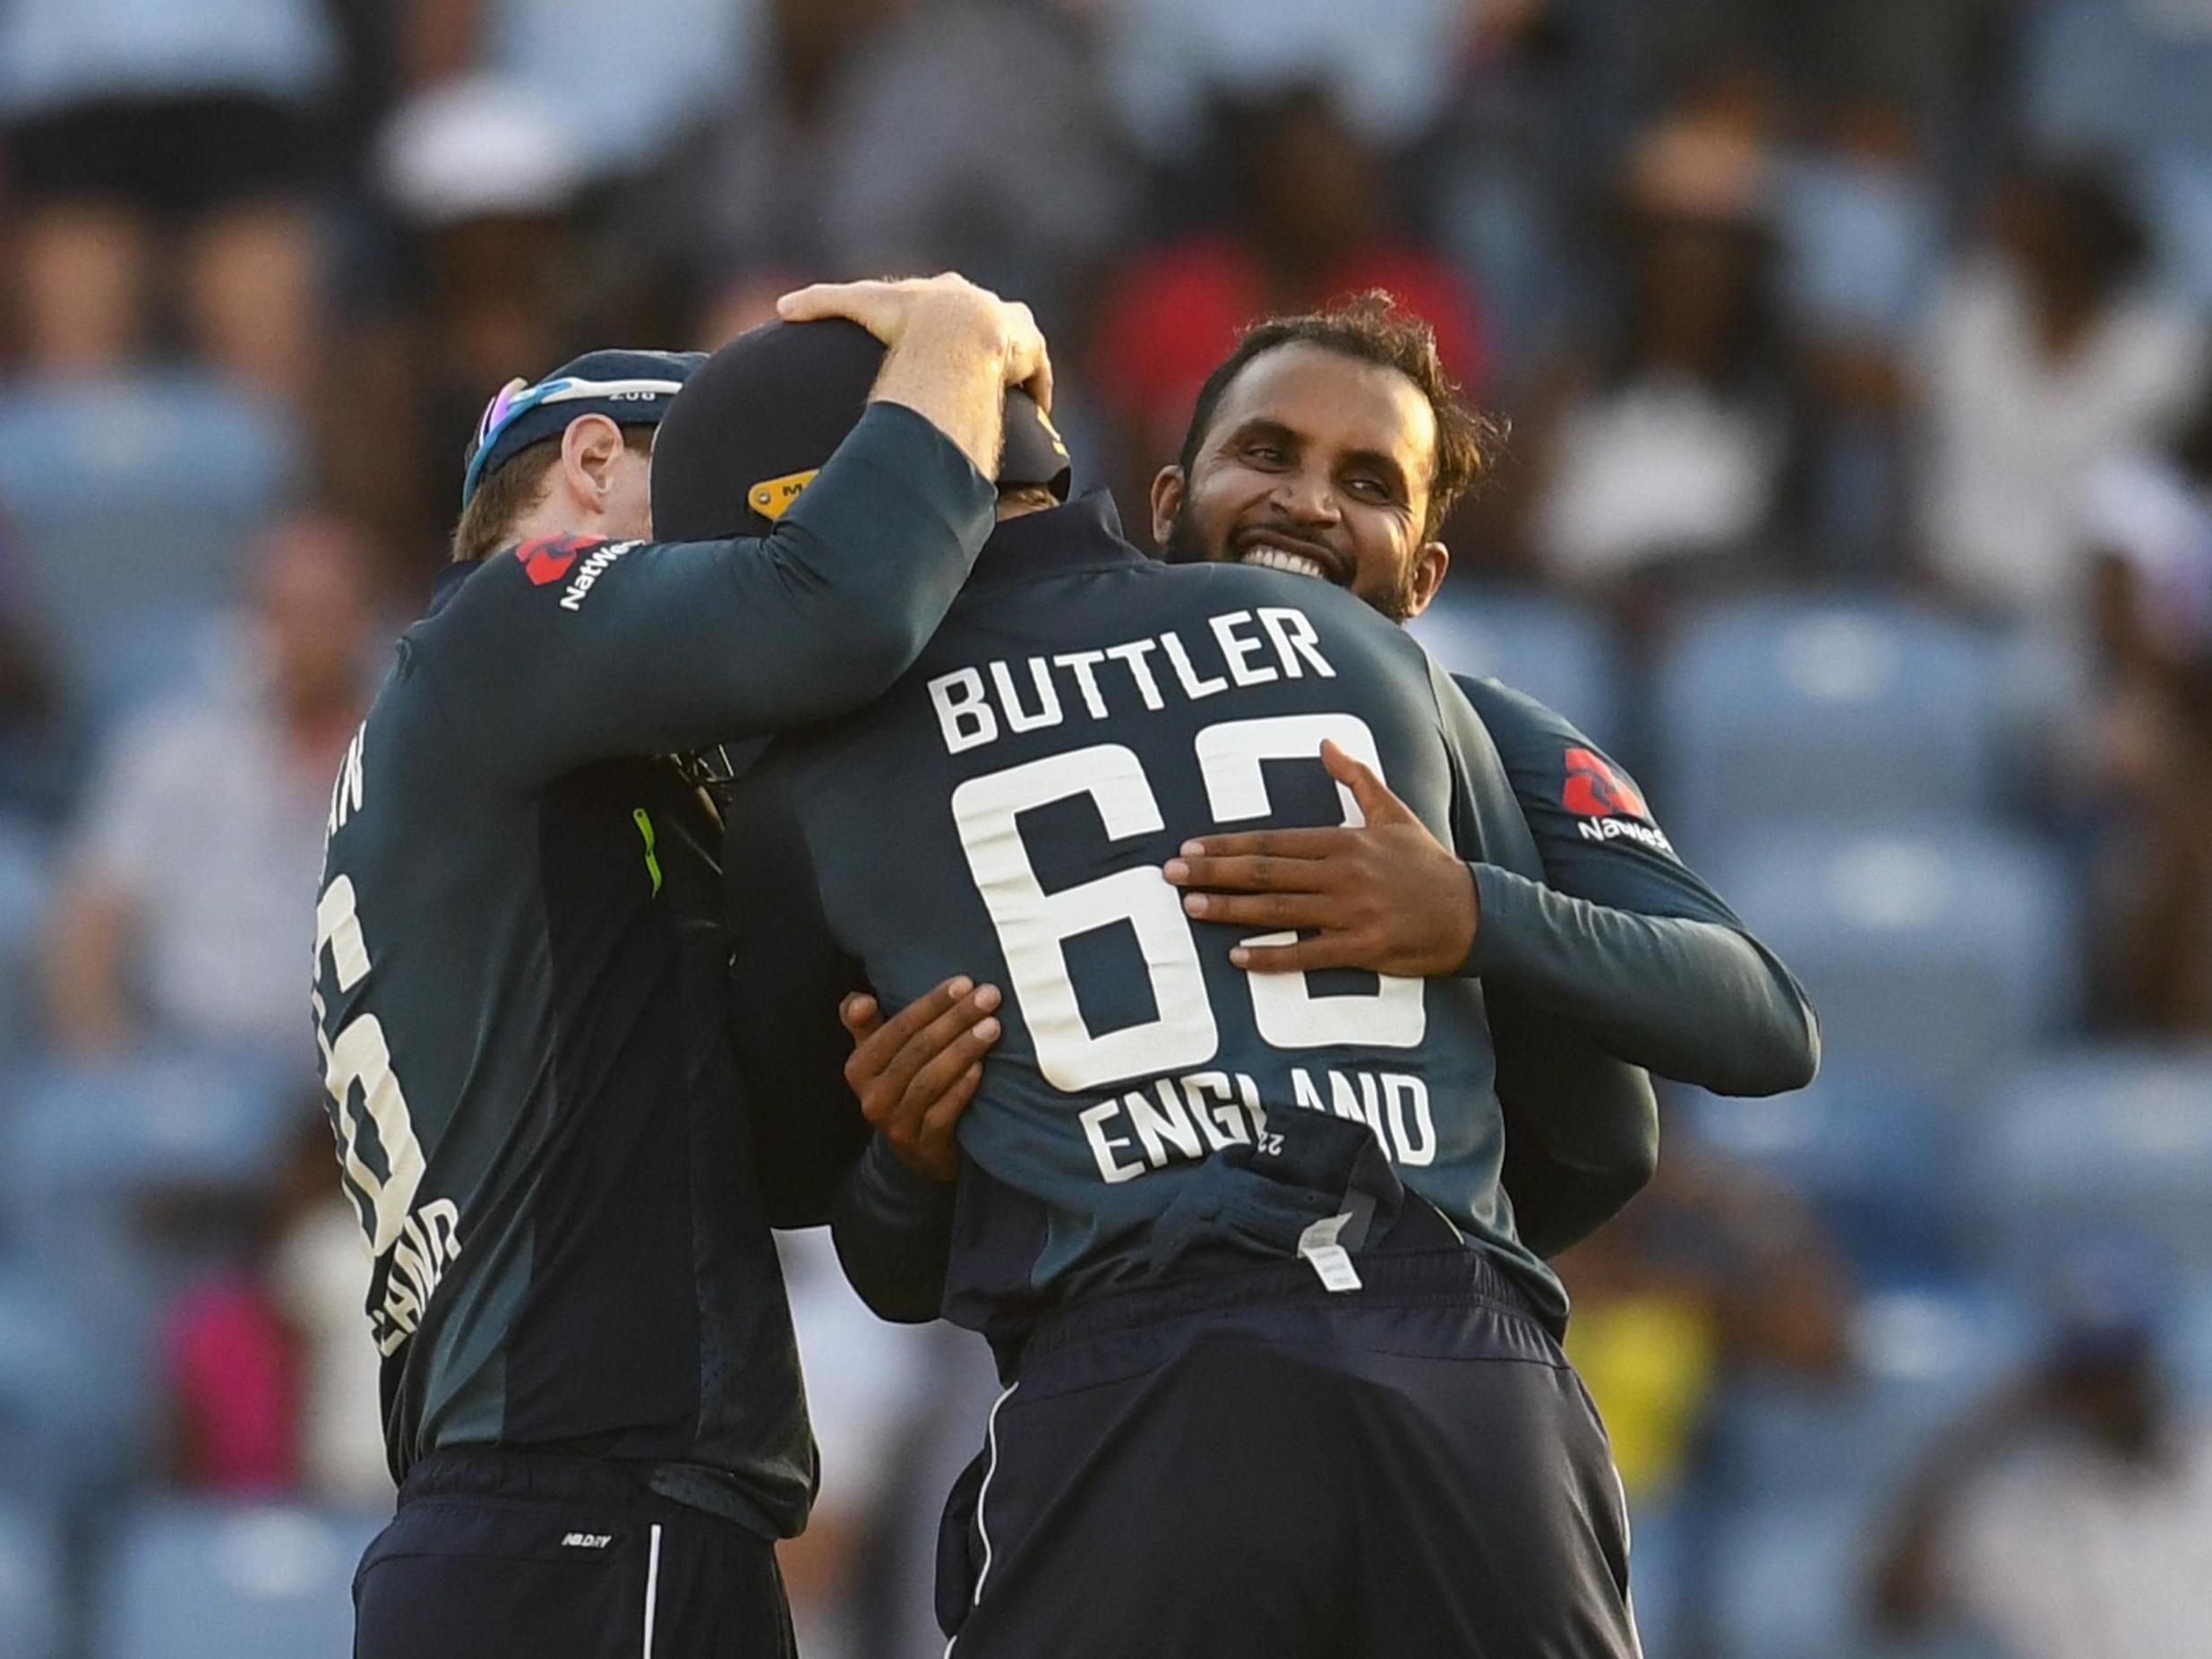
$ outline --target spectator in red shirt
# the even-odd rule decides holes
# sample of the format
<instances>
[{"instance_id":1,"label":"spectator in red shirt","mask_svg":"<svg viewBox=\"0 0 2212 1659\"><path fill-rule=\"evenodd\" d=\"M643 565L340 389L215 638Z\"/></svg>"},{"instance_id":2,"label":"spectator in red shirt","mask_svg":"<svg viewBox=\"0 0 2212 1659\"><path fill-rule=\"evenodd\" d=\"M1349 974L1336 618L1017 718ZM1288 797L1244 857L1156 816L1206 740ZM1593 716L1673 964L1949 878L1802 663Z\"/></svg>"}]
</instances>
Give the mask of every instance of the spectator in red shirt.
<instances>
[{"instance_id":1,"label":"spectator in red shirt","mask_svg":"<svg viewBox=\"0 0 2212 1659\"><path fill-rule=\"evenodd\" d=\"M1239 219L1230 228L1199 231L1138 259L1108 297L1099 339L1098 389L1116 424L1119 451L1135 464L1176 450L1198 388L1247 324L1262 316L1309 311L1352 294L1379 288L1433 325L1445 365L1462 384L1479 393L1486 367L1481 314L1472 286L1449 263L1398 230L1388 219L1385 159L1352 132L1325 91L1311 87L1226 111L1222 133Z\"/></svg>"}]
</instances>

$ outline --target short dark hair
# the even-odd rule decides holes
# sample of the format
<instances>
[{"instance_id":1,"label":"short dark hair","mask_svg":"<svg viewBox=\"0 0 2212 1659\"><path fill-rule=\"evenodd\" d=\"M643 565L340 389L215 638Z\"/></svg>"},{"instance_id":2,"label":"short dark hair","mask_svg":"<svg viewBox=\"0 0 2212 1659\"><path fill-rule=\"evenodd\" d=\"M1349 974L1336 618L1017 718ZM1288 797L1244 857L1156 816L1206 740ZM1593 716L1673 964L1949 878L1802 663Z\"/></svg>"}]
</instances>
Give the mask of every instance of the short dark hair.
<instances>
[{"instance_id":1,"label":"short dark hair","mask_svg":"<svg viewBox=\"0 0 2212 1659\"><path fill-rule=\"evenodd\" d=\"M1380 289L1365 292L1316 313L1264 320L1246 329L1231 353L1209 374L1197 396L1177 463L1187 479L1222 398L1247 365L1266 353L1289 345L1307 345L1397 371L1410 380L1428 400L1436 421L1436 435L1423 539L1434 539L1461 497L1488 471L1505 434L1503 425L1464 404L1461 389L1444 366L1431 324L1417 314L1401 310L1393 296Z\"/></svg>"},{"instance_id":2,"label":"short dark hair","mask_svg":"<svg viewBox=\"0 0 2212 1659\"><path fill-rule=\"evenodd\" d=\"M547 475L559 465L563 434L556 434L533 443L502 460L481 480L461 512L451 537L451 559L457 563L477 561L502 549L520 517L536 505L544 490ZM639 454L650 455L656 429L647 425L625 424L621 426L626 448Z\"/></svg>"}]
</instances>

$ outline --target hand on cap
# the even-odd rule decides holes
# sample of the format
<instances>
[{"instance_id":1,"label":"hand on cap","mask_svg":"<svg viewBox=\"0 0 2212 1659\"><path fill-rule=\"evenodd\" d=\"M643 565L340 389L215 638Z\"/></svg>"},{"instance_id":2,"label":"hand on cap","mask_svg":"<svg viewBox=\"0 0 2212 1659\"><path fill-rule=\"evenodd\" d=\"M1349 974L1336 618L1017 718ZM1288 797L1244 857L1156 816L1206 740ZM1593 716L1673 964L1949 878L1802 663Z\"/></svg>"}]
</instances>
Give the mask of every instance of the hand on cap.
<instances>
[{"instance_id":1,"label":"hand on cap","mask_svg":"<svg viewBox=\"0 0 2212 1659\"><path fill-rule=\"evenodd\" d=\"M1029 306L1018 301L1008 301L951 271L933 277L816 284L782 296L776 305L780 318L795 322L841 317L858 323L890 348L925 333L970 337L999 359L1004 385L1023 387L1048 413L1051 406L1052 372L1047 346Z\"/></svg>"}]
</instances>

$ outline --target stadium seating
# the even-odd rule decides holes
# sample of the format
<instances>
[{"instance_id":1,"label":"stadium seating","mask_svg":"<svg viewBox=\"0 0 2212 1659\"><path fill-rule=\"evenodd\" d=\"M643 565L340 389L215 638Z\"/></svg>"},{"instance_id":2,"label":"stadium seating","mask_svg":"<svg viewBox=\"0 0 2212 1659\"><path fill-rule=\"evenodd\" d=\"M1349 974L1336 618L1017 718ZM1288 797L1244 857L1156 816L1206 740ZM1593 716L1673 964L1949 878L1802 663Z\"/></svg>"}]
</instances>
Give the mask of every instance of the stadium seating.
<instances>
[{"instance_id":1,"label":"stadium seating","mask_svg":"<svg viewBox=\"0 0 2212 1659\"><path fill-rule=\"evenodd\" d=\"M2119 1047L2083 1049L2039 1060L2013 1077L1977 1130L1967 1165L1978 1213L1977 1236L1994 1264L2031 1278L2047 1265L2054 1242L2089 1232L2123 1228L2156 1238L2184 1266L2212 1270L2212 1225L2208 1225L2206 1194L2212 1190L2212 1054L2204 1048Z\"/></svg>"},{"instance_id":2,"label":"stadium seating","mask_svg":"<svg viewBox=\"0 0 2212 1659\"><path fill-rule=\"evenodd\" d=\"M183 374L148 373L96 382L22 383L0 390L0 494L21 533L34 614L56 631L73 670L98 660L110 620L150 607L220 601L232 591L245 540L280 504L301 470L297 434L252 398L218 380Z\"/></svg>"},{"instance_id":3,"label":"stadium seating","mask_svg":"<svg viewBox=\"0 0 2212 1659\"><path fill-rule=\"evenodd\" d=\"M1994 1068L2011 1065L2024 1047L2064 1026L2079 1002L2079 956L2069 884L2052 855L2027 837L1963 826L1910 832L1802 832L1742 843L1703 862L1706 874L1803 979L1820 1014L1827 1062L1857 1070L1876 1064L1951 1110L1965 1109L1986 1092Z\"/></svg>"},{"instance_id":4,"label":"stadium seating","mask_svg":"<svg viewBox=\"0 0 2212 1659\"><path fill-rule=\"evenodd\" d=\"M1962 1629L1918 1639L1886 1638L1873 1631L1869 1616L1868 1577L1877 1541L1873 1517L1849 1498L1751 1510L1731 1516L1720 1533L1715 1554L1717 1653L1726 1659L2004 1659L1987 1641ZM1648 1659L1667 1659L1654 1651Z\"/></svg>"},{"instance_id":5,"label":"stadium seating","mask_svg":"<svg viewBox=\"0 0 2212 1659\"><path fill-rule=\"evenodd\" d=\"M1703 613L1688 624L1655 672L1654 784L1672 836L1694 860L1706 859L1727 842L1788 824L1873 825L1933 818L1965 821L1991 805L1999 795L2001 723L1999 659L1995 643L1964 625L1899 602L1770 597L1735 602Z\"/></svg>"},{"instance_id":6,"label":"stadium seating","mask_svg":"<svg viewBox=\"0 0 2212 1659\"><path fill-rule=\"evenodd\" d=\"M0 1074L4 1074L25 1053L37 1027L39 993L37 974L39 938L49 897L49 860L39 837L11 819L0 818Z\"/></svg>"},{"instance_id":7,"label":"stadium seating","mask_svg":"<svg viewBox=\"0 0 2212 1659\"><path fill-rule=\"evenodd\" d=\"M1863 1301L1851 1328L1857 1378L1832 1385L1794 1383L1777 1378L1752 1379L1734 1390L1716 1427L1717 1474L1727 1500L1708 1564L1719 1651L1731 1659L1985 1659L1985 1650L1956 1636L1908 1644L1874 1635L1866 1618L1866 1578L1879 1532L1910 1474L1951 1422L2025 1361L2033 1331L2022 1304L2000 1286L1968 1282L1880 1293Z\"/></svg>"},{"instance_id":8,"label":"stadium seating","mask_svg":"<svg viewBox=\"0 0 2212 1659\"><path fill-rule=\"evenodd\" d=\"M29 1077L12 1116L0 1120L0 1147L12 1227L43 1282L103 1353L99 1385L90 1398L120 1457L144 1450L155 1426L149 1407L160 1313L210 1257L206 1244L152 1248L141 1200L176 1196L249 1195L260 1190L281 1157L301 1100L291 1070L271 1061L180 1055L151 1057L97 1066L47 1065Z\"/></svg>"},{"instance_id":9,"label":"stadium seating","mask_svg":"<svg viewBox=\"0 0 2212 1659\"><path fill-rule=\"evenodd\" d=\"M362 1551L382 1525L382 1517L283 1504L233 1505L208 1501L152 1500L125 1517L108 1558L96 1612L94 1659L335 1659L351 1648L350 1581Z\"/></svg>"},{"instance_id":10,"label":"stadium seating","mask_svg":"<svg viewBox=\"0 0 2212 1659\"><path fill-rule=\"evenodd\" d=\"M61 1659L65 1616L58 1551L52 1526L11 1507L0 1506L0 1652L12 1659Z\"/></svg>"},{"instance_id":11,"label":"stadium seating","mask_svg":"<svg viewBox=\"0 0 2212 1659\"><path fill-rule=\"evenodd\" d=\"M83 714L95 735L109 732L124 718L159 698L212 683L244 659L244 641L239 617L227 607L194 600L133 608L117 614L103 624L101 648L95 658L82 665L79 682Z\"/></svg>"},{"instance_id":12,"label":"stadium seating","mask_svg":"<svg viewBox=\"0 0 2212 1659\"><path fill-rule=\"evenodd\" d=\"M24 1079L14 1114L0 1129L7 1151L7 1178L17 1205L39 1212L171 1185L248 1190L270 1171L290 1117L300 1103L303 1067L254 1056L157 1053L107 1062L44 1064Z\"/></svg>"},{"instance_id":13,"label":"stadium seating","mask_svg":"<svg viewBox=\"0 0 2212 1659\"><path fill-rule=\"evenodd\" d=\"M1614 644L1601 621L1583 606L1551 595L1489 584L1460 585L1448 581L1429 610L1409 627L1438 662L1455 674L1496 678L1555 709L1609 752L1633 748L1633 735L1622 732L1623 705Z\"/></svg>"},{"instance_id":14,"label":"stadium seating","mask_svg":"<svg viewBox=\"0 0 2212 1659\"><path fill-rule=\"evenodd\" d=\"M1776 1373L1741 1374L1724 1395L1712 1426L1713 1474L1721 1494L1744 1505L1805 1503L1826 1494L1856 1490L1871 1500L1882 1500L1953 1414L2023 1360L2032 1344L2033 1316L2003 1285L1958 1280L1878 1291L1861 1300L1848 1328L1854 1374L1832 1380L1808 1380Z\"/></svg>"},{"instance_id":15,"label":"stadium seating","mask_svg":"<svg viewBox=\"0 0 2212 1659\"><path fill-rule=\"evenodd\" d=\"M22 1263L0 1267L0 1493L54 1511L115 1468L114 1437L99 1431L99 1402L112 1392L113 1355L99 1351L63 1300ZM15 1651L0 1640L0 1655Z\"/></svg>"},{"instance_id":16,"label":"stadium seating","mask_svg":"<svg viewBox=\"0 0 2212 1659\"><path fill-rule=\"evenodd\" d=\"M1919 1277L1952 1261L1954 1223L1950 1176L1955 1160L1956 1121L1928 1097L1848 1057L1826 1065L1810 1088L1770 1099L1730 1098L1685 1089L1673 1103L1669 1130L1678 1126L1693 1141L1735 1164L1763 1171L1814 1205L1864 1278Z\"/></svg>"}]
</instances>

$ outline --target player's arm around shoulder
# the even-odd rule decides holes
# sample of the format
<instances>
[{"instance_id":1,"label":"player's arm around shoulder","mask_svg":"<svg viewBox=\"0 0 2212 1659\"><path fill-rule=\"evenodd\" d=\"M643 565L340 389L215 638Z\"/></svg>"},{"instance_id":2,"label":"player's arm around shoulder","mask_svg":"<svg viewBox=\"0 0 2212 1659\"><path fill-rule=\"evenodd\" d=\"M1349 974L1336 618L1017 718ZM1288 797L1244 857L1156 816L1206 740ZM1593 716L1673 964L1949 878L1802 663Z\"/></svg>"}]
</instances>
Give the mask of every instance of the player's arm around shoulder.
<instances>
[{"instance_id":1,"label":"player's arm around shoulder","mask_svg":"<svg viewBox=\"0 0 2212 1659\"><path fill-rule=\"evenodd\" d=\"M871 701L912 664L951 602L995 521L995 491L979 460L995 456L1005 386L1014 381L1050 388L1043 345L1026 311L952 278L910 284L861 284L810 291L809 315L850 315L886 338L888 348L872 403L804 493L765 536L681 542L539 537L488 558L423 635L448 712L482 735L486 761L530 780L621 753L678 751L827 718Z\"/></svg>"},{"instance_id":2,"label":"player's arm around shoulder","mask_svg":"<svg viewBox=\"0 0 2212 1659\"><path fill-rule=\"evenodd\" d=\"M1818 1069L1818 1019L1801 985L1776 954L1749 931L1720 896L1681 860L1632 776L1569 721L1538 701L1494 680L1452 676L1495 744L1542 863L1540 889L1485 864L1473 866L1486 924L1466 966L1468 971L1497 971L1525 941L1541 947L1561 926L1587 919L1548 899L1546 891L1643 921L1606 931L1610 946L1631 962L1646 958L1654 976L1687 966L1693 971L1676 993L1692 996L1702 986L1714 993L1703 1013L1712 1045L1684 1079L1733 1093L1762 1096L1804 1086Z\"/></svg>"}]
</instances>

